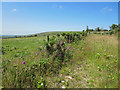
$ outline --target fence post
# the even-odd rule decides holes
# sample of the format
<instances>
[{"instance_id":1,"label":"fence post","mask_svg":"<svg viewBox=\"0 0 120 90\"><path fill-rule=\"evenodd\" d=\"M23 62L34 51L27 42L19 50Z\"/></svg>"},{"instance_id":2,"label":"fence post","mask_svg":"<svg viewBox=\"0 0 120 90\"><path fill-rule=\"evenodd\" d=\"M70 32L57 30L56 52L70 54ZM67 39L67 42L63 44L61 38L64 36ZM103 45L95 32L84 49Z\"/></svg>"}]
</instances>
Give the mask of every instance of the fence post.
<instances>
[{"instance_id":1,"label":"fence post","mask_svg":"<svg viewBox=\"0 0 120 90\"><path fill-rule=\"evenodd\" d=\"M47 37L47 41L49 42L49 34Z\"/></svg>"}]
</instances>

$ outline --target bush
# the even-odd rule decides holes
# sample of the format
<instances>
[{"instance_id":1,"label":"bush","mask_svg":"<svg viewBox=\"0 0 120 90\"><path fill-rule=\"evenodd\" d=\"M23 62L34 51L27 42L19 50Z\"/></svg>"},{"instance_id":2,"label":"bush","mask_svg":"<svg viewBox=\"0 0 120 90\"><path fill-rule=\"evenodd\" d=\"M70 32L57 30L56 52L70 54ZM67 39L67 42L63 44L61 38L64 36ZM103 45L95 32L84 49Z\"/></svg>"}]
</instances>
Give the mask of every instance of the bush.
<instances>
[{"instance_id":1,"label":"bush","mask_svg":"<svg viewBox=\"0 0 120 90\"><path fill-rule=\"evenodd\" d=\"M109 33L110 35L114 34L114 31L110 31Z\"/></svg>"},{"instance_id":2,"label":"bush","mask_svg":"<svg viewBox=\"0 0 120 90\"><path fill-rule=\"evenodd\" d=\"M58 37L60 37L60 34L57 34Z\"/></svg>"}]
</instances>

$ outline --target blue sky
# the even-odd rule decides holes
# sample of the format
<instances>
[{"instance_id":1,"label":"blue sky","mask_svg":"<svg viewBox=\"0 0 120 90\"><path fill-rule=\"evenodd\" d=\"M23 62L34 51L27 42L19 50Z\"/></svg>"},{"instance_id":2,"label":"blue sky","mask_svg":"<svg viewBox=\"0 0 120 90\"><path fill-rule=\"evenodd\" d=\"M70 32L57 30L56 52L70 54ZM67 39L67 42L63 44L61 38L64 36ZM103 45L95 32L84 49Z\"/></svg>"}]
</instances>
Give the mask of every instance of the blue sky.
<instances>
[{"instance_id":1,"label":"blue sky","mask_svg":"<svg viewBox=\"0 0 120 90\"><path fill-rule=\"evenodd\" d=\"M11 35L15 34L19 35L24 34L30 34L43 32L52 31L78 31L85 30L87 25L89 28L93 28L94 29L98 27L105 29L109 29L109 26L113 24L118 24L118 2L55 2L15 2L3 2L2 7L2 31L3 29L2 34L7 35Z\"/></svg>"}]
</instances>

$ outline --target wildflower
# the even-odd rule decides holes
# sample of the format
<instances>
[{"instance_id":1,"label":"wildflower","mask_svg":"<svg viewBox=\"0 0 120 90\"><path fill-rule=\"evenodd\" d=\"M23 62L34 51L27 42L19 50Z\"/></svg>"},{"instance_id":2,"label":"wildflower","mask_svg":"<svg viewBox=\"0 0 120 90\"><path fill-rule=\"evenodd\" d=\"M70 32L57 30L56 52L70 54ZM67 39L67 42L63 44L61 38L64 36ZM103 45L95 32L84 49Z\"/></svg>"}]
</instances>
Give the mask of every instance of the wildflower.
<instances>
[{"instance_id":1,"label":"wildflower","mask_svg":"<svg viewBox=\"0 0 120 90\"><path fill-rule=\"evenodd\" d=\"M69 46L67 49L67 53L70 48Z\"/></svg>"},{"instance_id":2,"label":"wildflower","mask_svg":"<svg viewBox=\"0 0 120 90\"><path fill-rule=\"evenodd\" d=\"M113 57L113 55L110 56Z\"/></svg>"},{"instance_id":3,"label":"wildflower","mask_svg":"<svg viewBox=\"0 0 120 90\"><path fill-rule=\"evenodd\" d=\"M37 54L38 56L38 53Z\"/></svg>"},{"instance_id":4,"label":"wildflower","mask_svg":"<svg viewBox=\"0 0 120 90\"><path fill-rule=\"evenodd\" d=\"M68 83L68 79L64 79L67 81Z\"/></svg>"},{"instance_id":5,"label":"wildflower","mask_svg":"<svg viewBox=\"0 0 120 90\"><path fill-rule=\"evenodd\" d=\"M43 51L46 52L46 49Z\"/></svg>"},{"instance_id":6,"label":"wildflower","mask_svg":"<svg viewBox=\"0 0 120 90\"><path fill-rule=\"evenodd\" d=\"M27 64L23 61L22 63L25 65Z\"/></svg>"},{"instance_id":7,"label":"wildflower","mask_svg":"<svg viewBox=\"0 0 120 90\"><path fill-rule=\"evenodd\" d=\"M98 52L97 55L100 55Z\"/></svg>"},{"instance_id":8,"label":"wildflower","mask_svg":"<svg viewBox=\"0 0 120 90\"><path fill-rule=\"evenodd\" d=\"M65 88L65 86L62 86L62 88Z\"/></svg>"},{"instance_id":9,"label":"wildflower","mask_svg":"<svg viewBox=\"0 0 120 90\"><path fill-rule=\"evenodd\" d=\"M41 87L43 84L44 83L41 83Z\"/></svg>"},{"instance_id":10,"label":"wildflower","mask_svg":"<svg viewBox=\"0 0 120 90\"><path fill-rule=\"evenodd\" d=\"M61 56L61 54L58 55Z\"/></svg>"},{"instance_id":11,"label":"wildflower","mask_svg":"<svg viewBox=\"0 0 120 90\"><path fill-rule=\"evenodd\" d=\"M64 78L71 79L73 78L71 76L67 76Z\"/></svg>"},{"instance_id":12,"label":"wildflower","mask_svg":"<svg viewBox=\"0 0 120 90\"><path fill-rule=\"evenodd\" d=\"M67 50L71 49L70 48L69 46Z\"/></svg>"},{"instance_id":13,"label":"wildflower","mask_svg":"<svg viewBox=\"0 0 120 90\"><path fill-rule=\"evenodd\" d=\"M33 69L30 70L33 71Z\"/></svg>"},{"instance_id":14,"label":"wildflower","mask_svg":"<svg viewBox=\"0 0 120 90\"><path fill-rule=\"evenodd\" d=\"M11 62L11 60L7 60L10 62Z\"/></svg>"}]
</instances>

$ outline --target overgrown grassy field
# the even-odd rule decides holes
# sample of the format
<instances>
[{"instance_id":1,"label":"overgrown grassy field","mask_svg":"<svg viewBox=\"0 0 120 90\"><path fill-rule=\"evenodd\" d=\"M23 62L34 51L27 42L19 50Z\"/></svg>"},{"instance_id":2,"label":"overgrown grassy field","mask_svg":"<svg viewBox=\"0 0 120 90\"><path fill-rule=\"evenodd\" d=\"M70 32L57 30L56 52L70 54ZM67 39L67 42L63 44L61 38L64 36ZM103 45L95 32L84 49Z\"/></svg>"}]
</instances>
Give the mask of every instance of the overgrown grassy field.
<instances>
[{"instance_id":1,"label":"overgrown grassy field","mask_svg":"<svg viewBox=\"0 0 120 90\"><path fill-rule=\"evenodd\" d=\"M2 76L2 87L7 88L39 88L43 87L52 88L79 88L117 88L118 86L118 39L116 36L112 35L105 35L91 34L87 36L76 42L69 43L65 43L64 52L64 61L61 60L63 60L61 54L59 54L56 58L57 53L56 50L53 54L49 54L45 47L44 40L45 39L46 41L46 36L34 37L19 38L7 39L3 39L2 42L2 46L4 51L2 57L2 69L3 67ZM62 41L63 39L61 36L57 38Z\"/></svg>"},{"instance_id":2,"label":"overgrown grassy field","mask_svg":"<svg viewBox=\"0 0 120 90\"><path fill-rule=\"evenodd\" d=\"M57 83L55 85L55 87L61 86L60 87L64 86L70 88L86 88L117 88L118 86L118 41L116 37L115 36L105 35L94 35L94 34L86 37L85 39L77 43L79 44L73 44L71 45L73 49L74 53L73 58L68 64L59 71L59 75L54 78L51 79L53 79L53 83ZM55 81L55 79L60 80L61 80L66 83L60 83ZM67 78L67 76L71 76L73 78L71 79ZM55 84L51 84L50 88L51 86Z\"/></svg>"}]
</instances>

